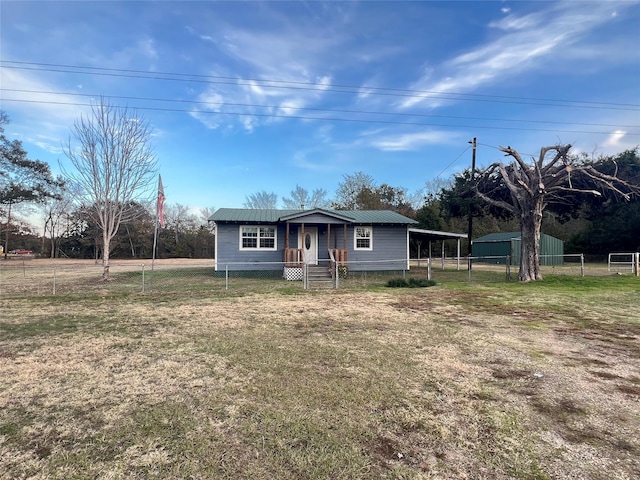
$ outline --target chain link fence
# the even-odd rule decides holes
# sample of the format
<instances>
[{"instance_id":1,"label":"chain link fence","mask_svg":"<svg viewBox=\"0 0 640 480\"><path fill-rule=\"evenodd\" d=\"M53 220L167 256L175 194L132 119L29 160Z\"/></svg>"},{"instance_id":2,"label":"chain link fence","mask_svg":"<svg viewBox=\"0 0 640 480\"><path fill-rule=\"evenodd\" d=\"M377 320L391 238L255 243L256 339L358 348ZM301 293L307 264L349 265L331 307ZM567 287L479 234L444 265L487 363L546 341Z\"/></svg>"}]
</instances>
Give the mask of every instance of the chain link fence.
<instances>
[{"instance_id":1,"label":"chain link fence","mask_svg":"<svg viewBox=\"0 0 640 480\"><path fill-rule=\"evenodd\" d=\"M507 257L454 257L411 260L408 269L406 259L384 262L349 262L348 267L320 262L318 266L302 266L292 267L279 262L263 262L215 264L214 260L187 260L131 261L113 262L110 266L110 280L104 282L102 265L91 262L66 263L62 261L28 260L15 259L0 262L0 298L94 294L102 295L167 293L222 292L262 292L285 289L293 292L317 289L352 289L385 286L390 279L429 279L439 283L454 282L490 283L517 281L518 267L511 265L511 259ZM618 274L638 275L639 254L632 254L632 261L588 263L583 255L546 256L540 260L542 275L600 276Z\"/></svg>"}]
</instances>

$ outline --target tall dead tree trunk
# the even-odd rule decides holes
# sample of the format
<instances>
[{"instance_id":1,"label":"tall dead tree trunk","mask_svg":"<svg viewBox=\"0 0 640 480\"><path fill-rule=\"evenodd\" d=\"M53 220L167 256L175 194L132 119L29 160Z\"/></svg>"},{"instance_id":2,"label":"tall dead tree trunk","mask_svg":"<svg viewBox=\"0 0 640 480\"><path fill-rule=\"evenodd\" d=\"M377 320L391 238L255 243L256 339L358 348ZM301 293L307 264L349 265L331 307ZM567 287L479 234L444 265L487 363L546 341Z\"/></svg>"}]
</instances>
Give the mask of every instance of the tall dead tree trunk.
<instances>
[{"instance_id":1,"label":"tall dead tree trunk","mask_svg":"<svg viewBox=\"0 0 640 480\"><path fill-rule=\"evenodd\" d=\"M568 155L571 145L556 145L541 148L539 157L529 164L524 161L518 152L510 147L500 147L500 150L513 159L512 163L506 165L501 162L495 162L482 172L475 187L476 194L490 204L505 209L518 218L520 222L521 238L521 251L519 280L525 282L542 279L540 268L540 235L544 210L550 201L558 201L568 193L586 193L596 195L602 195L597 189L612 191L628 200L631 194L640 194L640 186L630 184L614 175L608 175L599 171L591 164L583 162L579 163ZM590 184L596 188L592 189L577 186L575 181L579 176L582 181L581 185ZM555 152L553 158L547 159L549 152Z\"/></svg>"},{"instance_id":2,"label":"tall dead tree trunk","mask_svg":"<svg viewBox=\"0 0 640 480\"><path fill-rule=\"evenodd\" d=\"M524 205L520 220L521 234L519 277L520 281L538 280L542 279L539 262L540 254L540 232L543 213L543 207L542 196L526 200L532 205Z\"/></svg>"}]
</instances>

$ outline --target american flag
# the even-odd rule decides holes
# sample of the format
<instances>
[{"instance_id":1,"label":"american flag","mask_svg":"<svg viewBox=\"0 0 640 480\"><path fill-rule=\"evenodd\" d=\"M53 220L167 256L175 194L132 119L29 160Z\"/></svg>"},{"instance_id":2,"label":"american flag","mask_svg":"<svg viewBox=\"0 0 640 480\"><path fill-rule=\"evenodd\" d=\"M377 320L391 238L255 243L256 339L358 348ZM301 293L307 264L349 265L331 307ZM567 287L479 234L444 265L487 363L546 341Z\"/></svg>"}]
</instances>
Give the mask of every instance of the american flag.
<instances>
[{"instance_id":1,"label":"american flag","mask_svg":"<svg viewBox=\"0 0 640 480\"><path fill-rule=\"evenodd\" d=\"M158 193L157 200L157 214L160 225L164 228L165 224L164 214L163 211L165 198L163 186L161 176L159 175Z\"/></svg>"}]
</instances>

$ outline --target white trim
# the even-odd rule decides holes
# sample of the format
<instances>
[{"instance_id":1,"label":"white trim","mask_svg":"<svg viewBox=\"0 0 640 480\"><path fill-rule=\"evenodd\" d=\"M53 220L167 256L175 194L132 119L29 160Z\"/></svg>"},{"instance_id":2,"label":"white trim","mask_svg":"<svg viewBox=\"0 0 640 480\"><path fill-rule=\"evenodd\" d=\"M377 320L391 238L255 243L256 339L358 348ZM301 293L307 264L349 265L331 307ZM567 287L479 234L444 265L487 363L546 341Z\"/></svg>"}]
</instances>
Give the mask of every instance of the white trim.
<instances>
[{"instance_id":1,"label":"white trim","mask_svg":"<svg viewBox=\"0 0 640 480\"><path fill-rule=\"evenodd\" d=\"M277 250L278 243L277 240L278 230L277 226L273 225L241 225L238 230L239 238L239 251L273 251ZM258 230L256 238L256 247L243 247L243 228L255 228ZM273 229L274 233L274 247L261 247L260 244L261 237L260 236L260 228L268 228ZM271 238L270 236L265 238Z\"/></svg>"},{"instance_id":2,"label":"white trim","mask_svg":"<svg viewBox=\"0 0 640 480\"><path fill-rule=\"evenodd\" d=\"M407 227L406 238L406 256L407 260L406 269L410 271L410 233L408 228Z\"/></svg>"},{"instance_id":3,"label":"white trim","mask_svg":"<svg viewBox=\"0 0 640 480\"><path fill-rule=\"evenodd\" d=\"M355 225L353 228L353 245L354 251L373 251L373 227L369 225L368 226L362 225ZM369 247L358 247L357 242L358 238L356 233L358 228L368 229L370 233L368 238L369 240Z\"/></svg>"},{"instance_id":4,"label":"white trim","mask_svg":"<svg viewBox=\"0 0 640 480\"><path fill-rule=\"evenodd\" d=\"M214 232L213 230L214 236L214 270L218 272L218 237L219 239L218 230L218 225L214 222L213 221L214 228Z\"/></svg>"}]
</instances>

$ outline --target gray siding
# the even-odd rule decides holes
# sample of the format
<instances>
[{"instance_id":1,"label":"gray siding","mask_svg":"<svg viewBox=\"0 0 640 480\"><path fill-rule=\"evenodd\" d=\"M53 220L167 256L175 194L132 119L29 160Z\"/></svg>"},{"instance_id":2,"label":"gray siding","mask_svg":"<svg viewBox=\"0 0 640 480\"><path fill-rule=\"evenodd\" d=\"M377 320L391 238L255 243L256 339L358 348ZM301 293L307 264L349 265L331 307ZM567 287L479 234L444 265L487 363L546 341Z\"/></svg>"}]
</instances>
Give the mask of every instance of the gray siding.
<instances>
[{"instance_id":1,"label":"gray siding","mask_svg":"<svg viewBox=\"0 0 640 480\"><path fill-rule=\"evenodd\" d=\"M346 243L350 271L361 271L401 270L407 268L408 249L407 244L407 225L371 225L373 232L373 250L354 250L354 226L348 226ZM216 254L217 270L225 269L245 271L250 270L278 270L284 267L280 264L269 264L264 262L282 262L285 243L286 225L277 226L277 250L273 251L247 250L239 250L239 224L227 224L223 223L217 225L216 239L217 247ZM318 253L319 261L328 260L328 245L326 228L320 227L318 241ZM299 225L290 225L289 247L297 248L298 233ZM337 235L337 248L343 248L342 226L332 229L331 247L334 247L334 235Z\"/></svg>"},{"instance_id":2,"label":"gray siding","mask_svg":"<svg viewBox=\"0 0 640 480\"><path fill-rule=\"evenodd\" d=\"M284 240L286 234L284 225L277 227L277 250L240 250L240 225L236 224L217 224L216 239L217 245L216 260L217 270L224 270L228 263L228 270L273 270L282 269L282 265L270 265L264 263L266 262L283 262ZM250 224L264 226L266 224Z\"/></svg>"},{"instance_id":3,"label":"gray siding","mask_svg":"<svg viewBox=\"0 0 640 480\"><path fill-rule=\"evenodd\" d=\"M406 225L396 226L384 226L372 225L373 233L372 238L373 250L354 250L354 228L349 226L348 233L347 244L349 269L353 271L367 271L400 270L407 268L408 249L407 242L408 234Z\"/></svg>"}]
</instances>

